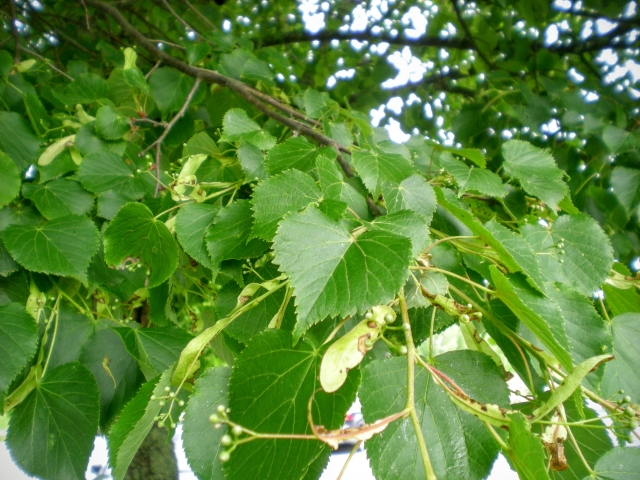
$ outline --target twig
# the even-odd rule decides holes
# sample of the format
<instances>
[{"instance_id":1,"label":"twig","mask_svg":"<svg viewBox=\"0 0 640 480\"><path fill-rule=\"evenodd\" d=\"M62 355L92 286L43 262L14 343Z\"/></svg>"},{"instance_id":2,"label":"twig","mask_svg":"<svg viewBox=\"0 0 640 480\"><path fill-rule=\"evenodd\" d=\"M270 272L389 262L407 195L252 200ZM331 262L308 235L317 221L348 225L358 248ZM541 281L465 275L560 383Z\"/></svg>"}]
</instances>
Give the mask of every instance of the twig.
<instances>
[{"instance_id":1,"label":"twig","mask_svg":"<svg viewBox=\"0 0 640 480\"><path fill-rule=\"evenodd\" d=\"M69 80L73 82L75 79L54 65L52 64L50 60L20 45L20 50L39 59L47 66Z\"/></svg>"},{"instance_id":2,"label":"twig","mask_svg":"<svg viewBox=\"0 0 640 480\"><path fill-rule=\"evenodd\" d=\"M218 30L216 26L212 23L198 10L187 0L185 0L186 5L193 11L195 12L197 16L201 18L207 25L207 26L213 30Z\"/></svg>"},{"instance_id":3,"label":"twig","mask_svg":"<svg viewBox=\"0 0 640 480\"><path fill-rule=\"evenodd\" d=\"M490 68L494 70L495 66L478 46L466 22L463 18L457 3L457 0L451 0L454 9L459 22L464 31L466 36L474 49L486 64Z\"/></svg>"},{"instance_id":4,"label":"twig","mask_svg":"<svg viewBox=\"0 0 640 480\"><path fill-rule=\"evenodd\" d=\"M189 31L196 32L196 29L191 26L186 20L176 13L167 0L161 0L162 2L172 15L181 23L182 23L186 30ZM204 36L200 34L200 37L205 41L211 45L215 47L217 45L210 40Z\"/></svg>"},{"instance_id":5,"label":"twig","mask_svg":"<svg viewBox=\"0 0 640 480\"><path fill-rule=\"evenodd\" d=\"M91 30L90 25L90 19L87 7L84 0L81 0L81 3L83 7L85 12L85 16L87 29L90 33Z\"/></svg>"},{"instance_id":6,"label":"twig","mask_svg":"<svg viewBox=\"0 0 640 480\"><path fill-rule=\"evenodd\" d=\"M20 63L20 43L19 36L16 24L17 18L16 10L15 5L15 0L10 0L11 12L11 31L14 42L14 63L16 64Z\"/></svg>"},{"instance_id":7,"label":"twig","mask_svg":"<svg viewBox=\"0 0 640 480\"><path fill-rule=\"evenodd\" d=\"M184 115L190 104L201 82L200 78L196 78L193 87L187 96L183 105L175 116L166 124L164 132L150 145L139 154L140 157L144 156L150 150L155 147L156 151L155 157L156 177L157 180L154 194L154 198L158 194L160 186L160 178L161 170L160 166L161 154L161 147L162 143L178 120Z\"/></svg>"}]
</instances>

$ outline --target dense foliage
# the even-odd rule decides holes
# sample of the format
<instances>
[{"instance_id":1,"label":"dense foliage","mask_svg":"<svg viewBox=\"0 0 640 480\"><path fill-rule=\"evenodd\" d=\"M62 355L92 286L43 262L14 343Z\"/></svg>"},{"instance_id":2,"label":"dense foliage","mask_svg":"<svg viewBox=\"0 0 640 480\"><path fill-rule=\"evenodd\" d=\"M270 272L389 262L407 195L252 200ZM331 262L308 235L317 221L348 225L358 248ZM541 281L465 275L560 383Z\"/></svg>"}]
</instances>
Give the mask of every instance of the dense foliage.
<instances>
[{"instance_id":1,"label":"dense foliage","mask_svg":"<svg viewBox=\"0 0 640 480\"><path fill-rule=\"evenodd\" d=\"M113 478L122 480L140 445L155 424L172 433L180 420L189 464L200 479L318 479L334 446L351 437L363 441L376 479L485 479L500 451L523 479L638 478L640 450L626 447L640 416L640 278L629 270L640 254L640 140L637 81L640 26L636 2L523 0L393 2L186 1L10 0L0 8L5 28L0 34L0 403L10 418L6 442L16 463L29 474L46 479L83 479L96 434L107 435ZM367 425L356 430L338 430L357 394ZM390 130L405 143L394 143L379 123L387 114ZM511 393L507 381L516 375L524 386ZM605 422L592 411L594 401L607 413Z\"/></svg>"}]
</instances>

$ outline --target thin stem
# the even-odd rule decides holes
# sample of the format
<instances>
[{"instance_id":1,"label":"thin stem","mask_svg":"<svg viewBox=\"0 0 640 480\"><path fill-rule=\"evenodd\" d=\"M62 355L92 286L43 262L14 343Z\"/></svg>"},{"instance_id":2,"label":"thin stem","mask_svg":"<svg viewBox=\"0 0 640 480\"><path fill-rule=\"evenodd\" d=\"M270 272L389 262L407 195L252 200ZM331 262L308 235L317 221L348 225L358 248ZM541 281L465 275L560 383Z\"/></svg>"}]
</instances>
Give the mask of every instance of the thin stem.
<instances>
[{"instance_id":1,"label":"thin stem","mask_svg":"<svg viewBox=\"0 0 640 480\"><path fill-rule=\"evenodd\" d=\"M505 452L509 451L509 447L508 446L498 434L497 432L492 425L485 421L483 421L483 423L495 440L499 445Z\"/></svg>"},{"instance_id":2,"label":"thin stem","mask_svg":"<svg viewBox=\"0 0 640 480\"><path fill-rule=\"evenodd\" d=\"M45 363L42 371L41 376L44 376L47 370L50 359L54 348L57 335L59 319L59 309L60 295L58 295L54 308L55 315L53 336L51 342Z\"/></svg>"},{"instance_id":3,"label":"thin stem","mask_svg":"<svg viewBox=\"0 0 640 480\"><path fill-rule=\"evenodd\" d=\"M362 443L362 440L359 440L354 446L350 452L350 453L343 466L336 480L341 480L350 462L354 455L357 451Z\"/></svg>"},{"instance_id":4,"label":"thin stem","mask_svg":"<svg viewBox=\"0 0 640 480\"><path fill-rule=\"evenodd\" d=\"M429 359L430 363L433 363L434 357L433 353L434 347L433 339L434 335L434 328L436 313L436 309L435 305L431 307L433 308L431 321L430 326L430 330L429 351Z\"/></svg>"},{"instance_id":5,"label":"thin stem","mask_svg":"<svg viewBox=\"0 0 640 480\"><path fill-rule=\"evenodd\" d=\"M14 42L14 63L16 64L20 63L20 46L19 35L16 24L17 18L15 3L15 0L10 0L11 12L11 32Z\"/></svg>"},{"instance_id":6,"label":"thin stem","mask_svg":"<svg viewBox=\"0 0 640 480\"><path fill-rule=\"evenodd\" d=\"M487 293L491 294L495 294L495 291L487 288L465 277L463 277L447 270L442 269L435 267L424 267L420 266L418 267L410 267L410 269L422 270L426 270L431 271L442 273L446 275L451 276L467 283L474 287L479 289Z\"/></svg>"},{"instance_id":7,"label":"thin stem","mask_svg":"<svg viewBox=\"0 0 640 480\"><path fill-rule=\"evenodd\" d=\"M442 238L436 241L429 245L429 247L422 253L426 254L427 253L433 248L439 244L446 242L447 242L458 239L476 239L480 237L474 236L449 236L451 237Z\"/></svg>"},{"instance_id":8,"label":"thin stem","mask_svg":"<svg viewBox=\"0 0 640 480\"><path fill-rule=\"evenodd\" d=\"M564 408L561 404L558 409L562 418L563 422L565 422L565 427L568 433L571 442L575 450L578 454L583 464L591 476L594 472L591 467L584 456L577 441L574 436L570 426L567 423L567 417Z\"/></svg>"},{"instance_id":9,"label":"thin stem","mask_svg":"<svg viewBox=\"0 0 640 480\"><path fill-rule=\"evenodd\" d=\"M599 297L599 302L601 306L603 314L606 320L610 325L612 323L611 319L608 314L607 310L604 304L602 297Z\"/></svg>"},{"instance_id":10,"label":"thin stem","mask_svg":"<svg viewBox=\"0 0 640 480\"><path fill-rule=\"evenodd\" d=\"M327 338L323 343L323 345L326 344L332 340L337 333L346 323L351 317L352 316L348 315L336 326Z\"/></svg>"},{"instance_id":11,"label":"thin stem","mask_svg":"<svg viewBox=\"0 0 640 480\"><path fill-rule=\"evenodd\" d=\"M45 65L58 73L66 78L71 82L75 81L75 79L54 65L52 64L50 60L20 45L20 50L21 50L28 54L37 58L42 61Z\"/></svg>"},{"instance_id":12,"label":"thin stem","mask_svg":"<svg viewBox=\"0 0 640 480\"><path fill-rule=\"evenodd\" d=\"M417 414L415 406L415 387L414 383L415 375L416 350L412 335L410 322L405 297L402 289L398 296L399 303L401 311L407 350L407 390L406 407L409 411L421 455L423 466L427 480L438 480L432 466L420 423Z\"/></svg>"}]
</instances>

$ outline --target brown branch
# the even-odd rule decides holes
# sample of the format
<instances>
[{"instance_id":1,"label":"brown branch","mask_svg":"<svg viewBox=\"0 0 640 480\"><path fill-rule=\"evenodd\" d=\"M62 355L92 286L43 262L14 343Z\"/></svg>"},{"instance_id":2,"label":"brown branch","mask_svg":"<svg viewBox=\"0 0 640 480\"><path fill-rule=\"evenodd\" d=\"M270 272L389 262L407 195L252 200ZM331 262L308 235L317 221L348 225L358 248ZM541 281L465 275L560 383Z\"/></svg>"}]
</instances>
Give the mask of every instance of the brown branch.
<instances>
[{"instance_id":1,"label":"brown branch","mask_svg":"<svg viewBox=\"0 0 640 480\"><path fill-rule=\"evenodd\" d=\"M140 157L144 156L147 152L153 148L156 149L155 159L156 175L156 185L154 194L154 198L158 194L160 186L160 180L161 170L160 166L161 156L161 145L173 127L179 119L183 117L189 106L201 82L201 78L196 78L193 87L187 96L183 105L175 116L166 124L164 132L150 145L139 154Z\"/></svg>"},{"instance_id":2,"label":"brown branch","mask_svg":"<svg viewBox=\"0 0 640 480\"><path fill-rule=\"evenodd\" d=\"M189 31L196 33L196 29L194 28L179 15L178 15L167 0L161 0L161 1L173 16ZM199 33L198 34L201 38L212 46L216 47L215 43Z\"/></svg>"},{"instance_id":3,"label":"brown branch","mask_svg":"<svg viewBox=\"0 0 640 480\"><path fill-rule=\"evenodd\" d=\"M323 31L317 34L312 34L302 31L288 33L281 36L272 36L261 41L260 47L272 46L300 42L309 42L313 41L328 42L332 40L353 40L375 42L386 42L393 45L403 45L426 47L438 47L448 49L468 49L473 47L468 41L457 39L444 39L437 36L426 36L418 38L410 38L397 36L393 37L384 34L377 36L369 32L354 32L342 33L334 31Z\"/></svg>"},{"instance_id":4,"label":"brown branch","mask_svg":"<svg viewBox=\"0 0 640 480\"><path fill-rule=\"evenodd\" d=\"M14 42L14 63L16 64L20 63L20 45L19 36L16 24L17 18L16 10L15 5L15 0L10 0L11 12L11 32Z\"/></svg>"}]
</instances>

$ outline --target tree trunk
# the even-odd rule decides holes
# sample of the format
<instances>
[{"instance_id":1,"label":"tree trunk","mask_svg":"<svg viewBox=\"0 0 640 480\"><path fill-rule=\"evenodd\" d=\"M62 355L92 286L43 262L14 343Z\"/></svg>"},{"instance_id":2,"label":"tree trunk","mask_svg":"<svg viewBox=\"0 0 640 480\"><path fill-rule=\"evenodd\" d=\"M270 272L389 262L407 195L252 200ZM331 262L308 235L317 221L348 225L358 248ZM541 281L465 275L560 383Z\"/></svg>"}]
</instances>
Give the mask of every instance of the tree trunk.
<instances>
[{"instance_id":1,"label":"tree trunk","mask_svg":"<svg viewBox=\"0 0 640 480\"><path fill-rule=\"evenodd\" d=\"M154 425L136 454L131 463L123 480L178 480L178 471L173 442L167 440L167 430Z\"/></svg>"}]
</instances>

